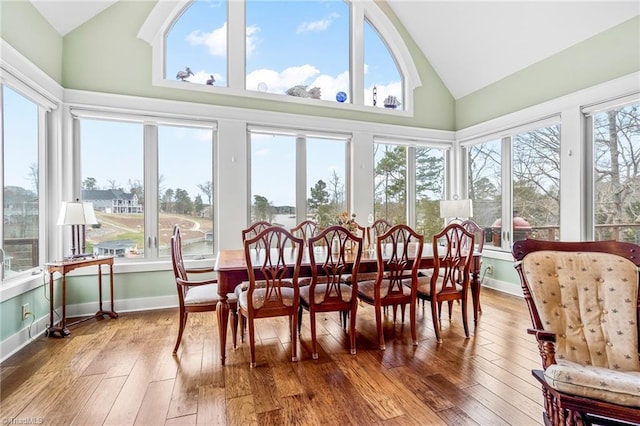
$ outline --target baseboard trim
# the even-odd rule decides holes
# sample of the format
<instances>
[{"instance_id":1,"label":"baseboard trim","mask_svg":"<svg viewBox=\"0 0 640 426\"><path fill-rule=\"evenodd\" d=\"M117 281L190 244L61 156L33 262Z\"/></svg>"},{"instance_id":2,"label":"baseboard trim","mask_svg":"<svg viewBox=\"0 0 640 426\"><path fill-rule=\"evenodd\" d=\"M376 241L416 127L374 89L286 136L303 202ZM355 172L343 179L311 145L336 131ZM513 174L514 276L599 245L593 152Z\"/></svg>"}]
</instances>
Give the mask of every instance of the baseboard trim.
<instances>
[{"instance_id":1,"label":"baseboard trim","mask_svg":"<svg viewBox=\"0 0 640 426\"><path fill-rule=\"evenodd\" d=\"M49 312L47 314L33 321L33 323L27 326L0 342L0 363L4 361L29 344L35 339L45 333L49 324ZM143 298L118 300L114 301L115 308L116 312L120 313L172 308L178 307L177 295L170 296L148 297ZM92 302L67 306L67 317L73 317L77 318L87 316L93 316L99 309L99 302ZM103 303L103 310L111 310L111 305L108 301ZM60 307L57 307L55 318L60 319Z\"/></svg>"}]
</instances>

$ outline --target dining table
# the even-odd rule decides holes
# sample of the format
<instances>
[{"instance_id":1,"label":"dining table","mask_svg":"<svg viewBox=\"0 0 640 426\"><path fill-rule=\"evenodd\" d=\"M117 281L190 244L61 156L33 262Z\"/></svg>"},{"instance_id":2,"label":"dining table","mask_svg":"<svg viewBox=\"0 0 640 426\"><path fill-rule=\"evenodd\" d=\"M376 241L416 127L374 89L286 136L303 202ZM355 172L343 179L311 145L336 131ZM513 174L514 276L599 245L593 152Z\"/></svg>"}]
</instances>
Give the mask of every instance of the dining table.
<instances>
[{"instance_id":1,"label":"dining table","mask_svg":"<svg viewBox=\"0 0 640 426\"><path fill-rule=\"evenodd\" d=\"M234 293L236 286L248 280L247 266L244 249L228 249L219 251L216 257L214 269L217 274L219 301L216 308L219 333L220 354L221 364L225 365L226 353L226 341L230 306L228 300L228 293ZM474 252L471 269L471 279L470 286L472 295L474 323L477 327L481 284L479 279L481 263L481 252ZM358 273L376 272L378 263L376 250L363 249ZM432 243L424 243L419 269L429 269L434 267L434 255ZM311 277L310 261L307 247L305 246L301 265L298 277ZM289 257L292 269L294 265L294 252L295 248L291 248ZM251 249L251 256L259 256L260 250ZM319 260L319 253L313 253L317 263ZM410 249L407 257L412 258ZM326 256L330 251L325 249ZM382 250L384 259L384 250Z\"/></svg>"}]
</instances>

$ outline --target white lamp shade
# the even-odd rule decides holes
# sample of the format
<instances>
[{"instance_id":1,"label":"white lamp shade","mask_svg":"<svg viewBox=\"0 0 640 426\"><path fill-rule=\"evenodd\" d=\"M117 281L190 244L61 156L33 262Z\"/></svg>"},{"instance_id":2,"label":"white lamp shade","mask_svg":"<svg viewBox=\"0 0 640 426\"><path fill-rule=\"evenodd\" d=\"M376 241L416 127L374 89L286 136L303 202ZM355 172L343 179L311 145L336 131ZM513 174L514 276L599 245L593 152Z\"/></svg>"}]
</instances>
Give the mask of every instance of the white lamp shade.
<instances>
[{"instance_id":1,"label":"white lamp shade","mask_svg":"<svg viewBox=\"0 0 640 426\"><path fill-rule=\"evenodd\" d=\"M97 224L98 222L96 218L92 203L90 202L62 202L61 208L59 214L57 225L86 225Z\"/></svg>"},{"instance_id":2,"label":"white lamp shade","mask_svg":"<svg viewBox=\"0 0 640 426\"><path fill-rule=\"evenodd\" d=\"M458 200L440 200L440 218L468 218L473 216L472 199L460 199Z\"/></svg>"}]
</instances>

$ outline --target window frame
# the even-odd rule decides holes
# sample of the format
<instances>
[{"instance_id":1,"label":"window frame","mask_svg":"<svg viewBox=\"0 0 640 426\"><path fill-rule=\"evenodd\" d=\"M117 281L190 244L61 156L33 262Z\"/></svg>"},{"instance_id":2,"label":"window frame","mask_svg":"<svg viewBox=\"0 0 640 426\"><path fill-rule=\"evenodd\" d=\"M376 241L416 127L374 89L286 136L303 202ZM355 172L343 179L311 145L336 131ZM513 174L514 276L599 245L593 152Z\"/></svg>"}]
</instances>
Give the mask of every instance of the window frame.
<instances>
[{"instance_id":1,"label":"window frame","mask_svg":"<svg viewBox=\"0 0 640 426\"><path fill-rule=\"evenodd\" d=\"M48 236L48 217L47 213L49 185L47 178L49 167L46 143L52 117L52 113L57 107L49 99L27 84L9 74L1 73L0 78L0 106L4 104L4 88L7 87L36 106L37 136L38 191L38 245L37 264L27 269L15 273L10 276L6 276L4 265L4 260L2 260L2 276L0 280L3 289L30 279L34 275L41 271L44 264L49 255L50 238ZM3 183L3 190L0 196L0 200L4 207L4 163L5 159L4 150L4 114L0 114L0 147L2 147L0 154L0 179ZM3 238L0 242L0 255L4 256L4 219L0 225L0 234Z\"/></svg>"},{"instance_id":2,"label":"window frame","mask_svg":"<svg viewBox=\"0 0 640 426\"><path fill-rule=\"evenodd\" d=\"M352 103L322 102L319 105L326 107L404 116L413 116L414 102L413 96L414 90L422 85L419 73L410 53L401 36L388 17L373 0L344 0L351 6L350 57L351 91ZM166 79L164 75L165 63L165 36L173 24L192 0L158 1L139 30L137 37L145 41L151 46L152 52L151 59L152 85L195 92L220 94L306 105L318 105L314 100L276 94L245 90L245 6L244 1L232 0L228 2L227 32L227 65L228 87L222 87L183 83ZM403 110L397 110L368 106L364 105L364 63L363 40L365 17L378 32L397 64L402 77L404 106Z\"/></svg>"},{"instance_id":3,"label":"window frame","mask_svg":"<svg viewBox=\"0 0 640 426\"><path fill-rule=\"evenodd\" d=\"M511 246L514 241L513 216L512 212L514 204L513 195L513 140L515 135L554 125L560 126L560 149L562 153L562 117L558 114L552 114L543 118L511 127L502 130L465 141L460 143L461 161L465 172L460 175L461 185L464 189L464 197L468 197L469 155L469 148L476 145L501 140L501 182L502 186L501 215L501 231L500 246L485 244L484 249L499 252L510 252ZM563 171L561 154L561 163L559 172L561 181ZM562 230L562 214L560 214L558 227ZM562 212L562 203L560 203L560 212Z\"/></svg>"},{"instance_id":4,"label":"window frame","mask_svg":"<svg viewBox=\"0 0 640 426\"><path fill-rule=\"evenodd\" d=\"M211 181L213 185L213 192L212 203L216 198L216 167L215 156L217 141L217 120L208 118L187 118L168 114L154 113L147 115L142 115L138 112L125 113L88 109L84 107L72 107L70 113L74 130L74 152L80 152L81 146L81 137L79 130L79 124L81 119L136 123L141 125L143 129L143 134L140 142L143 146L143 159L144 211L144 256L131 258L117 258L115 262L125 264L132 264L144 262L167 262L170 256L161 254L159 243L159 231L160 197L158 193L159 183L159 152L158 148L159 126L199 128L211 130L212 136L212 170ZM200 254L184 257L196 260L211 261L215 256L219 243L214 221L212 221L214 232L214 245L212 255L208 256ZM80 155L78 154L77 174L78 178L74 180L73 185L79 195L82 190L82 185L80 171Z\"/></svg>"},{"instance_id":5,"label":"window frame","mask_svg":"<svg viewBox=\"0 0 640 426\"><path fill-rule=\"evenodd\" d=\"M252 222L253 189L251 185L252 178L251 155L251 134L286 136L295 137L294 154L296 159L295 170L295 198L296 224L307 219L307 188L316 182L308 182L307 171L307 139L321 139L343 141L345 150L345 204L348 211L352 211L351 198L351 169L349 153L351 149L352 135L347 133L295 129L283 127L271 127L253 124L247 124L247 157L248 171L247 212L246 225L249 226Z\"/></svg>"}]
</instances>

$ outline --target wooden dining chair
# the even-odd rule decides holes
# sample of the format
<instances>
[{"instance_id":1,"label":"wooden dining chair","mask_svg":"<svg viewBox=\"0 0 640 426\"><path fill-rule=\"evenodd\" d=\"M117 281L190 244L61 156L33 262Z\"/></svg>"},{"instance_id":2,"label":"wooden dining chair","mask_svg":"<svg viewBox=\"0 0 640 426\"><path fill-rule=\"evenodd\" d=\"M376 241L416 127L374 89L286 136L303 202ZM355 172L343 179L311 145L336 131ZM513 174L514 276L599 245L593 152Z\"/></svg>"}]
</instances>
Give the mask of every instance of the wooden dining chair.
<instances>
[{"instance_id":1,"label":"wooden dining chair","mask_svg":"<svg viewBox=\"0 0 640 426\"><path fill-rule=\"evenodd\" d=\"M485 229L481 227L474 221L470 219L466 219L461 224L466 230L475 235L474 244L473 248L476 253L482 254L485 241ZM481 312L480 295L479 294L475 297L477 297L477 307L474 307L474 311ZM465 250L470 245L469 241L465 241ZM477 291L480 292L481 282L477 287ZM480 258L480 265L483 259Z\"/></svg>"},{"instance_id":2,"label":"wooden dining chair","mask_svg":"<svg viewBox=\"0 0 640 426\"><path fill-rule=\"evenodd\" d=\"M434 268L427 271L427 275L418 278L417 291L418 299L430 301L432 316L437 343L442 343L440 319L441 320L442 302L448 302L450 322L452 317L453 300L461 300L463 325L466 337L469 337L467 314L468 291L470 283L470 270L473 259L474 249L469 249L474 246L475 236L458 223L452 222L439 232L433 236L432 241L434 261Z\"/></svg>"},{"instance_id":3,"label":"wooden dining chair","mask_svg":"<svg viewBox=\"0 0 640 426\"><path fill-rule=\"evenodd\" d=\"M341 312L342 326L346 329L347 317L349 320L350 354L356 354L355 336L356 316L358 303L357 294L357 276L363 247L363 239L342 226L334 225L326 228L318 235L308 240L308 249L311 271L311 280L308 286L300 287L300 301L298 327L300 333L303 310L309 311L312 342L312 359L318 359L316 331L316 312ZM345 284L344 278L348 273L354 280L351 285Z\"/></svg>"},{"instance_id":4,"label":"wooden dining chair","mask_svg":"<svg viewBox=\"0 0 640 426\"><path fill-rule=\"evenodd\" d=\"M375 220L371 226L370 230L372 241L375 242L377 241L377 237L385 233L392 228L393 224L389 221L385 219L381 218L376 220Z\"/></svg>"},{"instance_id":5,"label":"wooden dining chair","mask_svg":"<svg viewBox=\"0 0 640 426\"><path fill-rule=\"evenodd\" d=\"M312 220L306 220L301 222L294 227L289 230L295 236L302 239L306 246L308 239L317 235L318 229L318 223Z\"/></svg>"},{"instance_id":6,"label":"wooden dining chair","mask_svg":"<svg viewBox=\"0 0 640 426\"><path fill-rule=\"evenodd\" d=\"M383 327L382 308L389 306L402 306L402 322L404 322L404 309L405 305L410 305L410 321L411 333L414 345L417 345L416 320L416 303L418 278L417 274L425 238L406 225L400 224L392 227L386 232L377 236L376 250L377 256L377 276L375 280L363 281L358 282L358 296L361 301L373 306L375 311L377 333L380 349L385 350Z\"/></svg>"},{"instance_id":7,"label":"wooden dining chair","mask_svg":"<svg viewBox=\"0 0 640 426\"><path fill-rule=\"evenodd\" d=\"M250 226L242 230L242 240L243 242L247 239L255 237L257 235L265 229L272 226L271 222L265 221L256 221L258 222L253 222ZM256 244L260 244L259 240ZM255 246L251 248L256 248Z\"/></svg>"},{"instance_id":8,"label":"wooden dining chair","mask_svg":"<svg viewBox=\"0 0 640 426\"><path fill-rule=\"evenodd\" d=\"M295 237L287 230L278 226L272 226L263 230L255 236L244 240L244 252L248 275L247 289L241 292L238 298L238 311L242 324L245 318L248 324L250 347L250 367L256 367L255 348L255 319L288 315L291 335L291 361L297 361L297 328L299 301L299 291L298 280L303 251L291 247L302 247L302 239ZM252 247L267 247L254 250Z\"/></svg>"},{"instance_id":9,"label":"wooden dining chair","mask_svg":"<svg viewBox=\"0 0 640 426\"><path fill-rule=\"evenodd\" d=\"M214 272L213 267L201 268L186 268L184 262L180 227L176 223L170 243L172 262L179 303L179 329L177 339L172 354L176 354L181 342L189 313L215 311L219 300L217 280L212 278L196 280L194 276ZM232 321L233 343L235 348L237 342L237 336L238 319L236 311L237 299L235 293L227 294L231 309Z\"/></svg>"}]
</instances>

